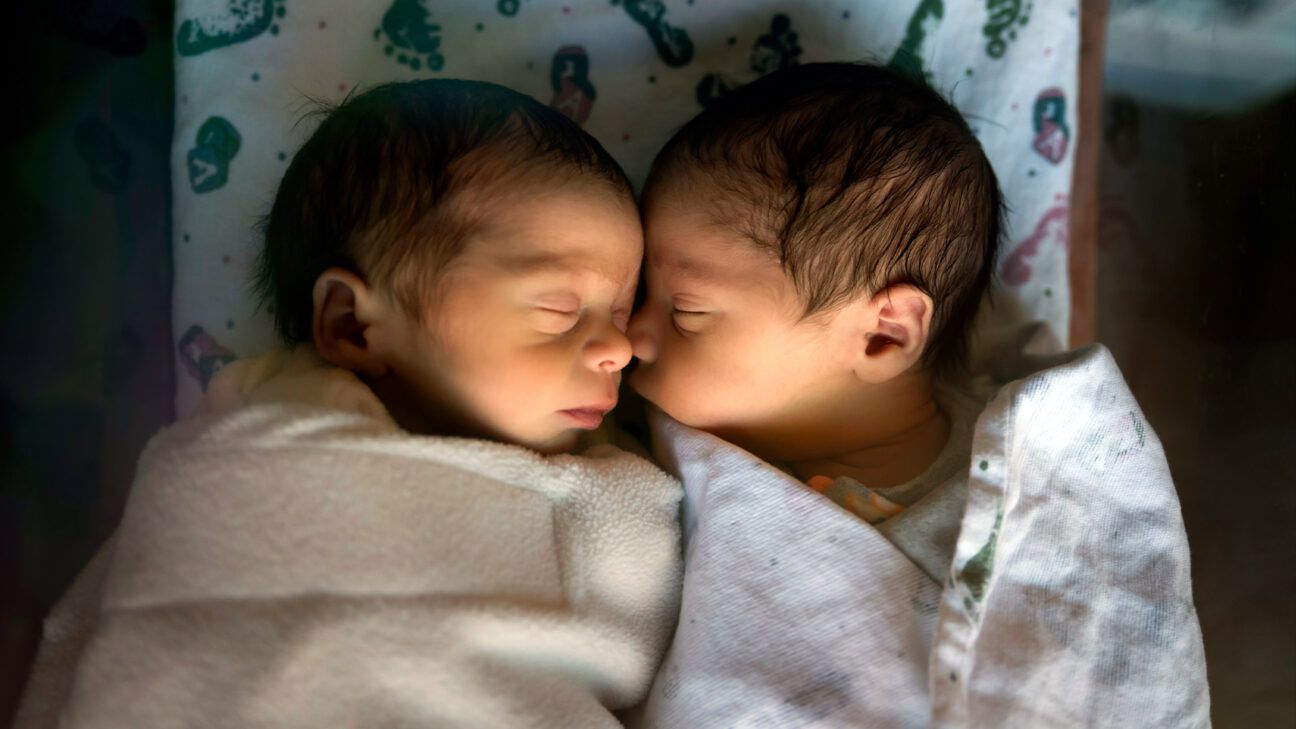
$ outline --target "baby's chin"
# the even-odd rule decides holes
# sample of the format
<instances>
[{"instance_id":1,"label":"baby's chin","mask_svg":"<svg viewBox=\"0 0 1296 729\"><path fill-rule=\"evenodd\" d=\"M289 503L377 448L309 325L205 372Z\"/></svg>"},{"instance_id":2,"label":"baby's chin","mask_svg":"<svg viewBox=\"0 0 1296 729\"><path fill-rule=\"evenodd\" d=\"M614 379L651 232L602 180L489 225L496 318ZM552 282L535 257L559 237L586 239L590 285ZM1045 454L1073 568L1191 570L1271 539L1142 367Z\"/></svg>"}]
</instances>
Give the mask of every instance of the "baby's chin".
<instances>
[{"instance_id":1,"label":"baby's chin","mask_svg":"<svg viewBox=\"0 0 1296 729\"><path fill-rule=\"evenodd\" d=\"M519 445L523 445L544 455L555 455L571 453L577 450L581 443L582 437L586 432L576 429L564 430L557 435L546 439L538 439L527 441L517 441Z\"/></svg>"},{"instance_id":2,"label":"baby's chin","mask_svg":"<svg viewBox=\"0 0 1296 729\"><path fill-rule=\"evenodd\" d=\"M633 375L629 384L640 396L658 410L683 425L727 439L727 435L744 433L747 429L739 421L726 415L730 415L722 410L706 409L705 404L689 400L685 398L676 399L650 385L642 388L636 386Z\"/></svg>"},{"instance_id":3,"label":"baby's chin","mask_svg":"<svg viewBox=\"0 0 1296 729\"><path fill-rule=\"evenodd\" d=\"M658 410L684 425L697 428L704 429L699 423L704 422L686 403L676 402L651 385L643 386L636 378L637 372L631 375L629 382L631 388L644 400Z\"/></svg>"},{"instance_id":4,"label":"baby's chin","mask_svg":"<svg viewBox=\"0 0 1296 729\"><path fill-rule=\"evenodd\" d=\"M666 410L659 401L655 388L650 385L645 385L645 378L641 369L637 369L631 372L626 381L630 389L644 401L648 404L655 407L659 410L666 412Z\"/></svg>"}]
</instances>

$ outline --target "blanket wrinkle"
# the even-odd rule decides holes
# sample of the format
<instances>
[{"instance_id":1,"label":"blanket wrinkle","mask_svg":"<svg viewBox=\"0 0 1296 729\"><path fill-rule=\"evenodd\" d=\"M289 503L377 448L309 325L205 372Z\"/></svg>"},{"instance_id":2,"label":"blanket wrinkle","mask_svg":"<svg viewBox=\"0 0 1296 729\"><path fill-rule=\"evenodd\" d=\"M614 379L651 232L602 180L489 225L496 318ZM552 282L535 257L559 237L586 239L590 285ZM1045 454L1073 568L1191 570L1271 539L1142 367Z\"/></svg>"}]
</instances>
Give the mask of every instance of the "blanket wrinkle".
<instances>
[{"instance_id":1,"label":"blanket wrinkle","mask_svg":"<svg viewBox=\"0 0 1296 729\"><path fill-rule=\"evenodd\" d=\"M1038 328L1019 333L1020 353L1006 353L968 388L985 396L971 438L966 474L967 495L952 562L939 584L923 573L873 526L855 518L788 476L718 438L682 425L659 411L651 413L655 453L684 483L685 575L679 627L645 705L627 723L633 727L732 726L789 727L912 727L1033 729L1043 726L1145 727L1163 729L1211 726L1204 654L1192 594L1189 551L1177 497L1161 447L1107 350L1098 345L1067 353L1047 354Z\"/></svg>"},{"instance_id":2,"label":"blanket wrinkle","mask_svg":"<svg viewBox=\"0 0 1296 729\"><path fill-rule=\"evenodd\" d=\"M201 412L158 433L143 453L123 518L113 538L54 610L15 727L245 726L250 727L347 726L616 727L614 712L643 700L675 620L681 571L677 481L637 455L603 444L577 455L544 456L517 446L478 440L411 435L396 427L368 388L352 374L328 366L308 349L296 348L229 365L217 375Z\"/></svg>"}]
</instances>

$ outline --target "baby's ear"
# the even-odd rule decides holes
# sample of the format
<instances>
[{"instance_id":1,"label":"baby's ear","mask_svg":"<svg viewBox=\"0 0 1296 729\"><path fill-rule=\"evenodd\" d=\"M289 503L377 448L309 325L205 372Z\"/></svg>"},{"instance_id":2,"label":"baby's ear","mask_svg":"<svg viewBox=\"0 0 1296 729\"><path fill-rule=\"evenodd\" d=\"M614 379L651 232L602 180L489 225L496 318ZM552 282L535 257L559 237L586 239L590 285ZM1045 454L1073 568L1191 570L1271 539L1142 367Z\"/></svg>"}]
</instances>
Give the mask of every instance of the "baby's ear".
<instances>
[{"instance_id":1,"label":"baby's ear","mask_svg":"<svg viewBox=\"0 0 1296 729\"><path fill-rule=\"evenodd\" d=\"M331 364L371 377L379 377L387 374L388 366L371 344L372 327L379 322L383 310L382 305L359 277L345 269L333 267L326 270L317 278L313 290L313 311L312 330L315 347L321 356Z\"/></svg>"},{"instance_id":2,"label":"baby's ear","mask_svg":"<svg viewBox=\"0 0 1296 729\"><path fill-rule=\"evenodd\" d=\"M881 290L868 301L864 308L866 342L857 375L870 384L880 384L904 373L919 363L927 343L933 310L932 298L916 287L908 284L896 284Z\"/></svg>"}]
</instances>

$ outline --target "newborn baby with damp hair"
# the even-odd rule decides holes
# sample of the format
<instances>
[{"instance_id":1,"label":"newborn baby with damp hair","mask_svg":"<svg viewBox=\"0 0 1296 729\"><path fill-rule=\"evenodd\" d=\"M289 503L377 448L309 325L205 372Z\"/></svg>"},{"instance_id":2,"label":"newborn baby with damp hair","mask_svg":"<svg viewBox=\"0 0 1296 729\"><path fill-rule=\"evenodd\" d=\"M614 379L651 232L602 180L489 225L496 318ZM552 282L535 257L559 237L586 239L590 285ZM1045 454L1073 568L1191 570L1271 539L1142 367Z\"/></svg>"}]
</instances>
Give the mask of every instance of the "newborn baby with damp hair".
<instances>
[{"instance_id":1,"label":"newborn baby with damp hair","mask_svg":"<svg viewBox=\"0 0 1296 729\"><path fill-rule=\"evenodd\" d=\"M657 156L643 194L646 243L646 300L629 327L639 364L630 381L637 391L679 422L714 434L784 469L873 524L888 521L948 482L964 463L975 405L940 381L965 363L971 325L990 284L1001 226L1002 204L996 178L975 136L957 111L928 86L889 69L864 65L818 62L771 74L714 103L680 130ZM954 487L941 508L945 521L935 538L944 553L952 548L961 500Z\"/></svg>"},{"instance_id":2,"label":"newborn baby with damp hair","mask_svg":"<svg viewBox=\"0 0 1296 729\"><path fill-rule=\"evenodd\" d=\"M213 379L197 414L157 434L142 456L121 526L54 611L50 623L74 628L48 632L18 726L178 726L220 722L240 726L619 726L613 713L644 698L674 622L679 595L678 482L645 459L590 436L616 402L620 374L632 355L626 333L642 256L642 230L629 182L599 143L560 113L507 88L476 81L431 80L378 86L333 107L288 166L268 218L257 280L286 346L224 367Z\"/></svg>"}]
</instances>

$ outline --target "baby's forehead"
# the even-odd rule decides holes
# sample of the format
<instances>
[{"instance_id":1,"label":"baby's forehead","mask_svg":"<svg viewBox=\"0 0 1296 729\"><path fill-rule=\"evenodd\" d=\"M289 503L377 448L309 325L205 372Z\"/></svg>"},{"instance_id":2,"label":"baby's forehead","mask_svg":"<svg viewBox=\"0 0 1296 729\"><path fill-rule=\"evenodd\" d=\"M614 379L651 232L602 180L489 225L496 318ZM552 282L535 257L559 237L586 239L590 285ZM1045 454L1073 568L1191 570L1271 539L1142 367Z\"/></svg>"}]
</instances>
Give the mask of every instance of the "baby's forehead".
<instances>
[{"instance_id":1,"label":"baby's forehead","mask_svg":"<svg viewBox=\"0 0 1296 729\"><path fill-rule=\"evenodd\" d=\"M738 227L720 218L714 206L700 200L689 200L685 197L678 204L670 203L648 206L645 217L644 268L657 274L670 275L673 279L712 284L749 279L754 271L772 270L781 273L777 259L771 250L758 246L752 238Z\"/></svg>"},{"instance_id":2,"label":"baby's forehead","mask_svg":"<svg viewBox=\"0 0 1296 729\"><path fill-rule=\"evenodd\" d=\"M602 275L613 278L623 278L637 268L642 252L642 235L637 211L632 200L597 184L541 184L517 186L507 194L483 201L484 208L475 212L479 222L465 240L463 260L495 275L514 277Z\"/></svg>"},{"instance_id":3,"label":"baby's forehead","mask_svg":"<svg viewBox=\"0 0 1296 729\"><path fill-rule=\"evenodd\" d=\"M767 216L798 184L782 170L769 166L736 161L701 161L675 155L650 173L641 198L645 215L679 215L707 217L719 224L742 227L756 216Z\"/></svg>"},{"instance_id":4,"label":"baby's forehead","mask_svg":"<svg viewBox=\"0 0 1296 729\"><path fill-rule=\"evenodd\" d=\"M769 207L747 195L695 174L685 178L651 181L642 198L642 215L645 228L645 244L650 250L663 237L678 238L685 237L695 242L690 247L711 250L717 255L728 255L739 251L759 248L754 237L758 227L767 215L761 211Z\"/></svg>"},{"instance_id":5,"label":"baby's forehead","mask_svg":"<svg viewBox=\"0 0 1296 729\"><path fill-rule=\"evenodd\" d=\"M574 248L562 253L553 251L529 251L509 250L497 251L491 258L492 270L495 274L510 277L557 277L566 278L586 276L591 274L613 277L617 270L625 267L623 262L616 261L615 256L607 255L614 251L606 246L600 249Z\"/></svg>"}]
</instances>

